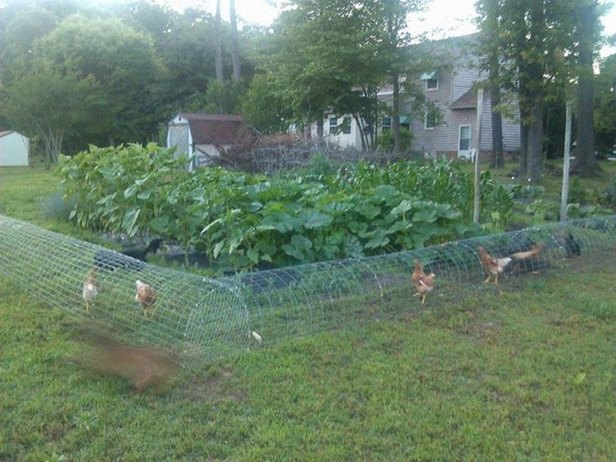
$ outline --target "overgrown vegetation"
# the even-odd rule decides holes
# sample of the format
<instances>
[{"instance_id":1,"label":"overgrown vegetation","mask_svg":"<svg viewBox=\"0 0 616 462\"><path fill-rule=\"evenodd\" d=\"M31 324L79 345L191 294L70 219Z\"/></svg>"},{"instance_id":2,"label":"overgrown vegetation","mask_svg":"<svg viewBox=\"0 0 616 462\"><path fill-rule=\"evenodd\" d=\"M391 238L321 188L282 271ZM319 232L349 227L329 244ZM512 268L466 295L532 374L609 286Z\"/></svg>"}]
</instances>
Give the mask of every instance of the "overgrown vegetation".
<instances>
[{"instance_id":1,"label":"overgrown vegetation","mask_svg":"<svg viewBox=\"0 0 616 462\"><path fill-rule=\"evenodd\" d=\"M472 179L451 162L418 163L401 161L382 166L362 162L323 169L317 158L314 165L302 171L281 172L271 177L216 168L203 168L191 173L185 171L185 159L173 160L173 151L151 144L144 147L136 145L116 148L92 148L62 163L61 171L67 196L76 201L71 217L87 229L134 235L140 231L178 241L187 250L191 245L205 252L210 260L226 269L241 269L265 263L281 266L342 258L364 256L405 249L412 249L482 232L478 227L472 225ZM483 218L501 230L506 223L511 209L511 195L486 172L482 176L482 200Z\"/></svg>"}]
</instances>

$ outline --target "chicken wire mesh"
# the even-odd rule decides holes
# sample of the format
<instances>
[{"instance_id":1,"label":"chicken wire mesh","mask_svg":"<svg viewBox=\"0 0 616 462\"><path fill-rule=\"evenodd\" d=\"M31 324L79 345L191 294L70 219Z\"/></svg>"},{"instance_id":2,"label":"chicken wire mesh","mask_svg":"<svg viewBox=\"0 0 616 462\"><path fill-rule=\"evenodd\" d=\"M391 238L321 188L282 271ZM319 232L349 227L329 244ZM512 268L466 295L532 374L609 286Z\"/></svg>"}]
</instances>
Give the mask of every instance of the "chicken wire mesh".
<instances>
[{"instance_id":1,"label":"chicken wire mesh","mask_svg":"<svg viewBox=\"0 0 616 462\"><path fill-rule=\"evenodd\" d=\"M479 256L478 247L482 245L492 257L510 259L499 278L497 287L507 287L514 277L521 278L533 273L548 274L567 269L569 259L591 259L594 255L614 252L616 237L616 217L603 217L532 227L512 232L457 241L416 250L371 257L334 261L247 273L213 279L148 264L98 246L45 230L24 222L0 216L0 273L12 280L33 296L52 306L63 308L74 317L111 329L120 337L130 342L167 347L180 354L183 360L209 359L239 352L260 342L270 345L295 337L342 327L356 321L392 318L453 301L489 286L483 283L490 274ZM425 273L436 274L434 289L428 293L425 304L413 296L416 290L411 281L415 261L419 262ZM153 303L144 303L137 290L138 280L156 292ZM93 297L86 296L85 283L94 267L96 292Z\"/></svg>"}]
</instances>

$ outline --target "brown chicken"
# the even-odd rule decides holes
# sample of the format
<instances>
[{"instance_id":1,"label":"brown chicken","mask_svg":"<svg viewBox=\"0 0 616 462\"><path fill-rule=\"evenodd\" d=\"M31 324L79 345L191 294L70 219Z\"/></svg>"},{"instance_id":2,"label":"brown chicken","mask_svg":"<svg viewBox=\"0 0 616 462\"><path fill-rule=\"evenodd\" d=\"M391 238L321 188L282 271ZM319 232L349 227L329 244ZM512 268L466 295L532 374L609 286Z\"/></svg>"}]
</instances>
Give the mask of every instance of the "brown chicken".
<instances>
[{"instance_id":1,"label":"brown chicken","mask_svg":"<svg viewBox=\"0 0 616 462\"><path fill-rule=\"evenodd\" d=\"M85 309L88 313L91 304L93 303L98 294L98 288L96 280L96 268L92 268L88 274L83 286L82 292L82 296L85 302Z\"/></svg>"},{"instance_id":2,"label":"brown chicken","mask_svg":"<svg viewBox=\"0 0 616 462\"><path fill-rule=\"evenodd\" d=\"M155 289L151 286L137 279L136 284L136 291L135 299L142 307L144 315L147 319L148 316L148 311L155 303L157 301L158 295ZM152 318L156 310L155 306L150 313L150 318Z\"/></svg>"},{"instance_id":3,"label":"brown chicken","mask_svg":"<svg viewBox=\"0 0 616 462\"><path fill-rule=\"evenodd\" d=\"M421 264L416 258L414 261L414 270L411 276L411 283L416 287L417 293L413 296L417 296L421 297L421 301L422 305L425 302L426 294L432 291L434 287L434 282L435 276L433 273L427 274L425 273Z\"/></svg>"},{"instance_id":4,"label":"brown chicken","mask_svg":"<svg viewBox=\"0 0 616 462\"><path fill-rule=\"evenodd\" d=\"M512 261L512 257L496 258L487 253L486 249L482 246L479 246L478 249L481 262L483 269L488 273L488 277L483 283L488 283L493 277L495 285L496 285L498 281L498 275L504 271L508 264Z\"/></svg>"}]
</instances>

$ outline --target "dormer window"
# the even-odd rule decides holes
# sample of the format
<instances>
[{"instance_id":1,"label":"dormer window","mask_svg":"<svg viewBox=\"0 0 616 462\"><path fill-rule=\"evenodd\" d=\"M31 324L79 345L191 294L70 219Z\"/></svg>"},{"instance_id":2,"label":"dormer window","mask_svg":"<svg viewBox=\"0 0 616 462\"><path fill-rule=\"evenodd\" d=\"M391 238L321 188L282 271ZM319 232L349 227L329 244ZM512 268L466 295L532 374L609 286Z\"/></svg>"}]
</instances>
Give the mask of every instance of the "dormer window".
<instances>
[{"instance_id":1,"label":"dormer window","mask_svg":"<svg viewBox=\"0 0 616 462\"><path fill-rule=\"evenodd\" d=\"M421 78L425 83L425 89L426 91L430 91L437 90L438 88L438 75L436 71L432 71L432 72L422 74Z\"/></svg>"}]
</instances>

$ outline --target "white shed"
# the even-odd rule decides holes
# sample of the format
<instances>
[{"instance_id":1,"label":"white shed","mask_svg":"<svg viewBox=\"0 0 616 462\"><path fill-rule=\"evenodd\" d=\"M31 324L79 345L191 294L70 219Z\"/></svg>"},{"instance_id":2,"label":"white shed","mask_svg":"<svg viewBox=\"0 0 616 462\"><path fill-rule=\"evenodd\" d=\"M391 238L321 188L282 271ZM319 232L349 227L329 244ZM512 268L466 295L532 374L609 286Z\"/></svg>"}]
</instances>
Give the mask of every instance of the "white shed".
<instances>
[{"instance_id":1,"label":"white shed","mask_svg":"<svg viewBox=\"0 0 616 462\"><path fill-rule=\"evenodd\" d=\"M229 150L236 148L243 148L247 150L256 140L255 132L247 125L242 116L198 113L180 113L169 122L168 126L167 143L168 147L176 146L176 155L185 154L192 159L188 170L211 163L212 159L219 157Z\"/></svg>"},{"instance_id":2,"label":"white shed","mask_svg":"<svg viewBox=\"0 0 616 462\"><path fill-rule=\"evenodd\" d=\"M29 144L29 139L25 136L15 131L10 130L6 131L0 131L0 167L13 166L28 166Z\"/></svg>"}]
</instances>

